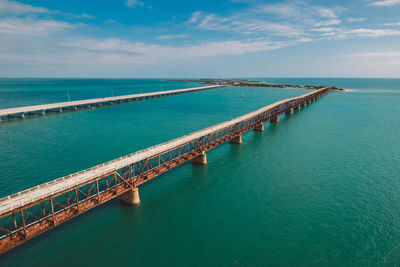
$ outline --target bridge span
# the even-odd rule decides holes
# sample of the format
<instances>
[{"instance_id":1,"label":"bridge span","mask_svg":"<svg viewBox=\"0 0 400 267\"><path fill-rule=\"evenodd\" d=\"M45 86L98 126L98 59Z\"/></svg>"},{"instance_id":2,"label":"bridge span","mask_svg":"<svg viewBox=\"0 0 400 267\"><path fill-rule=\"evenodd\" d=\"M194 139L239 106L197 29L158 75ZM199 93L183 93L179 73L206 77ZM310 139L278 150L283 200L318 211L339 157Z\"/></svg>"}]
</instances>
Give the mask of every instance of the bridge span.
<instances>
[{"instance_id":1,"label":"bridge span","mask_svg":"<svg viewBox=\"0 0 400 267\"><path fill-rule=\"evenodd\" d=\"M133 102L137 101L168 96L216 88L222 87L226 87L226 85L213 85L211 86L205 86L192 88L172 90L137 94L126 95L111 97L100 98L83 100L63 102L39 105L12 108L4 109L0 109L0 121L9 119L20 118L24 118L28 116L39 115L44 115L47 113L55 112L72 111L83 109L89 109L105 105L109 105Z\"/></svg>"},{"instance_id":2,"label":"bridge span","mask_svg":"<svg viewBox=\"0 0 400 267\"><path fill-rule=\"evenodd\" d=\"M54 180L0 199L0 253L3 253L25 242L30 239L114 198L121 196L121 201L136 204L140 203L138 187L165 172L190 160L195 164L207 165L206 152L211 149L230 140L231 144L240 144L242 140L241 135L249 130L264 131L263 123L269 121L273 123L279 122L279 115L284 113L288 115L292 114L293 110L299 110L332 90L329 86L300 96L279 101L242 116L178 138L134 153L85 170Z\"/></svg>"}]
</instances>

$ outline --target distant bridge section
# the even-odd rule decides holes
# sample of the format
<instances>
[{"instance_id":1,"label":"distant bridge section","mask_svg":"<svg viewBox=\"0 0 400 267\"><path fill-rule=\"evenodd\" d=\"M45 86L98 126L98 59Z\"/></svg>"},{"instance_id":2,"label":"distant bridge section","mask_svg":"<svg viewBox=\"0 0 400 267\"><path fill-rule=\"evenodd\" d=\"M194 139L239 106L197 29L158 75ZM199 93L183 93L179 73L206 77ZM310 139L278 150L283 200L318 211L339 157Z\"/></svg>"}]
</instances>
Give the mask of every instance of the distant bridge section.
<instances>
[{"instance_id":1,"label":"distant bridge section","mask_svg":"<svg viewBox=\"0 0 400 267\"><path fill-rule=\"evenodd\" d=\"M0 121L9 119L20 118L24 118L28 116L39 115L44 115L47 113L69 111L84 109L90 109L101 106L133 102L137 101L168 96L205 90L223 87L227 85L213 85L211 86L207 86L183 89L153 92L147 93L127 95L111 97L83 100L63 102L39 105L20 107L4 109L0 109Z\"/></svg>"},{"instance_id":2,"label":"distant bridge section","mask_svg":"<svg viewBox=\"0 0 400 267\"><path fill-rule=\"evenodd\" d=\"M193 164L207 165L206 152L228 141L232 144L242 144L242 134L250 130L264 131L264 122L278 123L280 114L292 115L293 110L300 110L331 91L332 87L326 87L300 96L279 101L247 114L236 118L175 139L102 164L37 186L0 199L0 254L5 252L25 242L30 239L114 198L121 196L121 201L136 204L140 202L138 190L138 186L147 182L177 166L191 160Z\"/></svg>"}]
</instances>

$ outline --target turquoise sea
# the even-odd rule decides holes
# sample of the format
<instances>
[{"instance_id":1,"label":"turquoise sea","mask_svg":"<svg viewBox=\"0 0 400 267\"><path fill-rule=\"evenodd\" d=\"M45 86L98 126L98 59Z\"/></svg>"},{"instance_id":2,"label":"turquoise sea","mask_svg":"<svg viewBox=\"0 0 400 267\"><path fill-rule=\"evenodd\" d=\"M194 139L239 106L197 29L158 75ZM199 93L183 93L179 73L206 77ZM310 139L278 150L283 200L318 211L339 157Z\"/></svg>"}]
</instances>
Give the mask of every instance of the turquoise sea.
<instances>
[{"instance_id":1,"label":"turquoise sea","mask_svg":"<svg viewBox=\"0 0 400 267\"><path fill-rule=\"evenodd\" d=\"M267 124L263 133L250 131L244 135L242 145L224 144L209 152L207 166L192 166L189 162L140 187L141 206L137 207L123 206L115 199L52 230L1 256L0 266L160 266L399 266L400 260L400 79L312 79L254 78L273 83L331 85L352 90L329 94L289 117L282 116L278 125ZM36 185L239 116L282 99L307 93L307 90L229 87L88 110L9 121L0 123L0 198ZM197 86L199 84L156 79L0 79L0 108L82 99Z\"/></svg>"}]
</instances>

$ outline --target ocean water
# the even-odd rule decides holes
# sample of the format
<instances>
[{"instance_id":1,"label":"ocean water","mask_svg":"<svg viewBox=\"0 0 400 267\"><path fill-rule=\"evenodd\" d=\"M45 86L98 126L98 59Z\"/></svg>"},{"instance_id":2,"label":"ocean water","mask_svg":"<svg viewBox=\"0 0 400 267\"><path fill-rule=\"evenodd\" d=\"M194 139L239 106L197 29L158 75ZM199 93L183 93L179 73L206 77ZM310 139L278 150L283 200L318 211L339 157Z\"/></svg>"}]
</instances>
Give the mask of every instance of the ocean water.
<instances>
[{"instance_id":1,"label":"ocean water","mask_svg":"<svg viewBox=\"0 0 400 267\"><path fill-rule=\"evenodd\" d=\"M166 265L181 266L195 265L200 266L258 266L262 265L283 266L334 265L343 266L366 265L400 265L400 119L400 79L291 79L257 78L272 83L325 84L351 89L347 92L330 93L290 117L282 116L278 125L266 125L264 133L250 131L243 135L243 145L224 144L207 153L208 165L204 167L185 164L140 187L141 206L137 207L122 206L117 198L36 238L0 257L0 266L24 266L28 265L51 266L91 265L150 266ZM307 90L229 87L89 110L4 122L0 124L0 197L5 196L49 180L54 179L247 113L278 100L307 93ZM0 108L62 101L66 101L68 94L72 100L187 87L198 85L164 80L42 79L0 79Z\"/></svg>"}]
</instances>

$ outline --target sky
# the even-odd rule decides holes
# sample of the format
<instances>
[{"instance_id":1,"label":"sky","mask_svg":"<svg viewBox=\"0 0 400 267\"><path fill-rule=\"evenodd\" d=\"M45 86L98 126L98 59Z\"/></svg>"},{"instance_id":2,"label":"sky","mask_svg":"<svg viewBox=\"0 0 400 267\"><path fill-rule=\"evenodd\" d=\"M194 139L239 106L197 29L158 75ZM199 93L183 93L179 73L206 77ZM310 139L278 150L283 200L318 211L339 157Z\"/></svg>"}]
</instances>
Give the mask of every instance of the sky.
<instances>
[{"instance_id":1,"label":"sky","mask_svg":"<svg viewBox=\"0 0 400 267\"><path fill-rule=\"evenodd\" d=\"M306 0L271 1L243 0L162 1L158 0L100 0L94 1L72 0L40 0L20 1L0 0L0 77L78 77L129 78L189 78L212 77L234 78L253 77L385 77L400 78L400 0L322 0L318 1Z\"/></svg>"}]
</instances>

